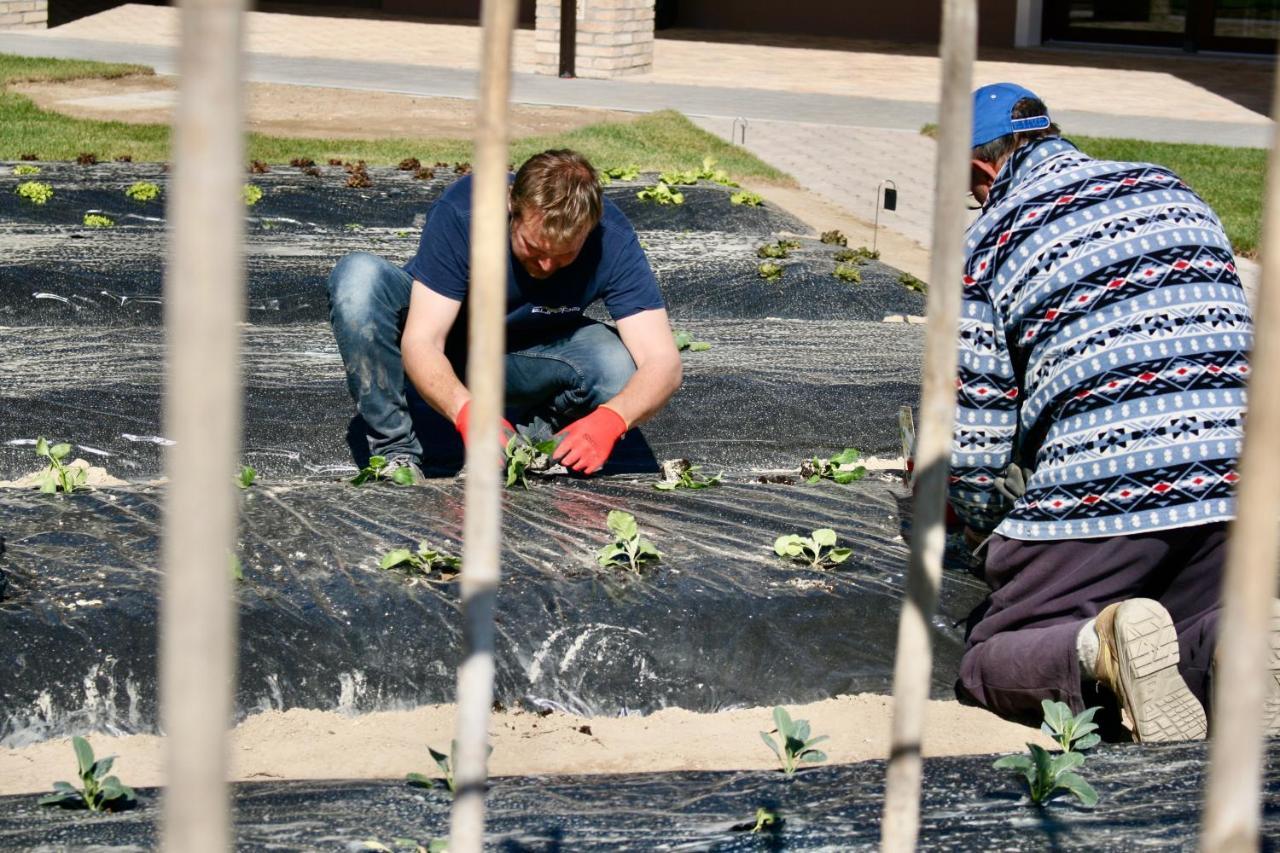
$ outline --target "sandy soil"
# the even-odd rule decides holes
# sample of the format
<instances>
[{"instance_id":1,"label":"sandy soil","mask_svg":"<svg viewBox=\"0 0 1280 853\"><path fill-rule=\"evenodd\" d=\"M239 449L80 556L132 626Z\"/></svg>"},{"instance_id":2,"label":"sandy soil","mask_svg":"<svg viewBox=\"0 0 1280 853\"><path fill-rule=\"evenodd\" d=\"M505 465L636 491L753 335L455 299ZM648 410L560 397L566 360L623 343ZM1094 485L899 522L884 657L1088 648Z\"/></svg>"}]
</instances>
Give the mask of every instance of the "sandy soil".
<instances>
[{"instance_id":1,"label":"sandy soil","mask_svg":"<svg viewBox=\"0 0 1280 853\"><path fill-rule=\"evenodd\" d=\"M770 708L752 708L704 715L671 708L645 717L580 718L562 714L506 711L493 714L491 774L496 775L650 772L686 769L770 769L777 764L757 733L773 729ZM447 750L454 726L453 706L430 707L349 717L330 712L296 710L255 715L233 730L230 740L232 780L355 778L399 778L412 771L438 775L425 747ZM832 737L824 746L831 762L844 763L887 757L892 700L883 696L857 694L788 708L794 718L810 720L814 733ZM1037 730L998 720L988 713L953 702L934 701L927 710L924 754L928 756L1020 751L1028 741L1050 744ZM53 780L74 778L74 756L67 740L56 740L17 750L0 751L0 795L48 791ZM163 739L155 736L110 737L96 734L89 739L97 755L118 754L115 768L125 783L135 786L156 786L163 781Z\"/></svg>"},{"instance_id":2,"label":"sandy soil","mask_svg":"<svg viewBox=\"0 0 1280 853\"><path fill-rule=\"evenodd\" d=\"M276 136L362 139L428 137L445 138L469 138L473 131L475 101L449 98L430 98L378 92L250 83L245 86L247 97L246 126L251 131ZM122 78L12 84L8 89L31 98L40 107L78 118L136 123L168 123L176 96L177 78L142 75ZM600 121L627 121L637 114L605 110L513 105L510 115L512 137L560 133Z\"/></svg>"}]
</instances>

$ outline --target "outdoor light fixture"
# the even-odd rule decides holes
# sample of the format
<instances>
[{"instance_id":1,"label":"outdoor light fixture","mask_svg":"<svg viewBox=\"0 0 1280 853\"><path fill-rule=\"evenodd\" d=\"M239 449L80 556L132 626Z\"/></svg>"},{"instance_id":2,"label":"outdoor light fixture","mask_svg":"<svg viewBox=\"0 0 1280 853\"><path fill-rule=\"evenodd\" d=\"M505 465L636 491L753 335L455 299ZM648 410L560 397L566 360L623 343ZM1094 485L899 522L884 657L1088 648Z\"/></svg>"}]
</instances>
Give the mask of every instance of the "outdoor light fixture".
<instances>
[{"instance_id":1,"label":"outdoor light fixture","mask_svg":"<svg viewBox=\"0 0 1280 853\"><path fill-rule=\"evenodd\" d=\"M896 211L898 195L895 182L891 179L885 179L877 187L873 232L873 251L877 250L878 236L878 219L880 210Z\"/></svg>"}]
</instances>

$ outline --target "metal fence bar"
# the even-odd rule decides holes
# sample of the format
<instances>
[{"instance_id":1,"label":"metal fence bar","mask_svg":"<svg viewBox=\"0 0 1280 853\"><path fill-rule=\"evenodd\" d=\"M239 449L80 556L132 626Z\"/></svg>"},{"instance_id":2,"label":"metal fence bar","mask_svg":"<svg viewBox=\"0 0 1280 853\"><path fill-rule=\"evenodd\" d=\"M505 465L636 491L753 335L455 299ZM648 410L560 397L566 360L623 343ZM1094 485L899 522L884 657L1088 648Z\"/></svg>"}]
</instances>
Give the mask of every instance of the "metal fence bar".
<instances>
[{"instance_id":1,"label":"metal fence bar","mask_svg":"<svg viewBox=\"0 0 1280 853\"><path fill-rule=\"evenodd\" d=\"M510 237L508 231L508 111L512 43L517 9L515 0L484 0L482 11L483 40L480 102L477 115L471 237L467 382L472 398L467 456L463 564L461 582L464 628L464 658L458 670L455 792L449 849L455 853L481 851L484 834L484 801L487 776L488 727L493 694L494 664L494 613L500 577L501 491L497 454L504 397L504 363L507 278Z\"/></svg>"},{"instance_id":2,"label":"metal fence bar","mask_svg":"<svg viewBox=\"0 0 1280 853\"><path fill-rule=\"evenodd\" d=\"M164 513L160 656L161 719L166 738L166 791L163 799L162 848L183 853L227 852L232 845L226 784L227 764L226 732L232 718L236 620L230 564L236 539L237 507L233 483L241 432L240 323L244 313L242 250L245 211L241 188L244 170L240 51L244 0L183 0L181 5L180 94L176 111L167 217L170 231L164 291L167 350L165 434L175 441L166 454L167 487Z\"/></svg>"},{"instance_id":3,"label":"metal fence bar","mask_svg":"<svg viewBox=\"0 0 1280 853\"><path fill-rule=\"evenodd\" d=\"M881 839L885 851L913 850L917 839L922 766L921 741L932 667L930 621L936 607L945 539L945 500L956 396L957 320L959 314L970 153L972 72L977 46L977 0L945 0L942 21L942 83L930 284L927 303L926 345L919 430L915 450L916 497L914 502L911 550L905 596L899 627L894 676L894 710Z\"/></svg>"},{"instance_id":4,"label":"metal fence bar","mask_svg":"<svg viewBox=\"0 0 1280 853\"><path fill-rule=\"evenodd\" d=\"M1213 729L1201 849L1208 851L1250 851L1258 850L1261 776L1264 752L1263 717L1269 649L1269 623L1277 587L1277 564L1280 554L1276 523L1280 515L1280 455L1274 445L1280 429L1280 343L1280 136L1275 138L1270 151L1262 240L1262 276L1256 303L1254 344L1250 368L1247 426L1238 468L1241 478L1237 494L1237 516L1230 529L1213 688ZM1273 95L1273 115L1280 120L1280 84Z\"/></svg>"}]
</instances>

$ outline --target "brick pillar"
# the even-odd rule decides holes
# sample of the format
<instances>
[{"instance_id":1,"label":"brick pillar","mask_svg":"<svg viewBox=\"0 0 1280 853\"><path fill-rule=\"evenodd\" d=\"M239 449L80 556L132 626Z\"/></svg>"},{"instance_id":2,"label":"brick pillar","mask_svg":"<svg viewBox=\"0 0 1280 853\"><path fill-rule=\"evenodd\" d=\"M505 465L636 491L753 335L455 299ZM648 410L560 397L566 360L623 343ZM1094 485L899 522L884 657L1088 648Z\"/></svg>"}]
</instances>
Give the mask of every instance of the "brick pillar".
<instances>
[{"instance_id":1,"label":"brick pillar","mask_svg":"<svg viewBox=\"0 0 1280 853\"><path fill-rule=\"evenodd\" d=\"M48 0L0 0L0 30L31 29L46 29L48 25Z\"/></svg>"},{"instance_id":2,"label":"brick pillar","mask_svg":"<svg viewBox=\"0 0 1280 853\"><path fill-rule=\"evenodd\" d=\"M654 33L654 0L577 0L576 74L581 78L608 78L647 73L652 69ZM559 71L559 52L561 5L560 0L536 0L536 53L538 73L556 75Z\"/></svg>"}]
</instances>

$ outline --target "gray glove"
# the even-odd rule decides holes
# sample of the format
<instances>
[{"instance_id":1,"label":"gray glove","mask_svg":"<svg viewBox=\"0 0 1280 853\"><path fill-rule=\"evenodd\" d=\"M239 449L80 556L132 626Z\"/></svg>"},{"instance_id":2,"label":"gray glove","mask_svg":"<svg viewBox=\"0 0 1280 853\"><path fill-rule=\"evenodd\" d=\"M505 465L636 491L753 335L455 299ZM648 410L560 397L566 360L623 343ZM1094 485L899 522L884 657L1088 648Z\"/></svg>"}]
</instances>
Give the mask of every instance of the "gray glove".
<instances>
[{"instance_id":1,"label":"gray glove","mask_svg":"<svg viewBox=\"0 0 1280 853\"><path fill-rule=\"evenodd\" d=\"M1012 502L1015 502L1025 494L1027 488L1026 483L1033 473L1030 469L1024 468L1016 463L1010 463L1002 474L995 476L995 487L998 492Z\"/></svg>"}]
</instances>

